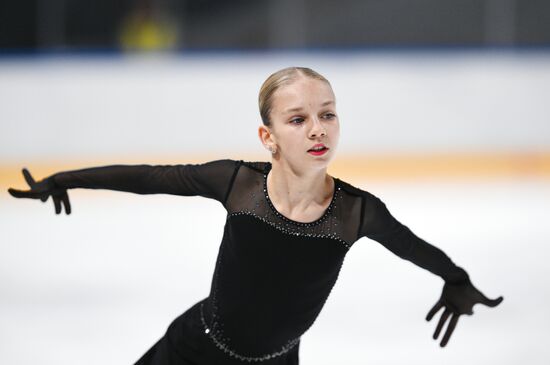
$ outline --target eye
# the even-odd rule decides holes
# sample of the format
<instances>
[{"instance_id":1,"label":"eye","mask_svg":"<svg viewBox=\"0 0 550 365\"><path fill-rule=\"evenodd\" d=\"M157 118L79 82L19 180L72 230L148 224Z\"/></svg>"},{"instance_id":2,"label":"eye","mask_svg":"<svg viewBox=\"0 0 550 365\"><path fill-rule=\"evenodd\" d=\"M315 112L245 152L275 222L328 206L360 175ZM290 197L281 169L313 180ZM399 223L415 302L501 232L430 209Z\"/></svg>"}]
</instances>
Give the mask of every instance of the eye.
<instances>
[{"instance_id":1,"label":"eye","mask_svg":"<svg viewBox=\"0 0 550 365\"><path fill-rule=\"evenodd\" d=\"M301 124L303 122L303 118L299 117L297 118L295 118L290 121L291 123L296 124Z\"/></svg>"},{"instance_id":2,"label":"eye","mask_svg":"<svg viewBox=\"0 0 550 365\"><path fill-rule=\"evenodd\" d=\"M332 113L326 113L325 116L327 119L332 119L336 117L336 115Z\"/></svg>"}]
</instances>

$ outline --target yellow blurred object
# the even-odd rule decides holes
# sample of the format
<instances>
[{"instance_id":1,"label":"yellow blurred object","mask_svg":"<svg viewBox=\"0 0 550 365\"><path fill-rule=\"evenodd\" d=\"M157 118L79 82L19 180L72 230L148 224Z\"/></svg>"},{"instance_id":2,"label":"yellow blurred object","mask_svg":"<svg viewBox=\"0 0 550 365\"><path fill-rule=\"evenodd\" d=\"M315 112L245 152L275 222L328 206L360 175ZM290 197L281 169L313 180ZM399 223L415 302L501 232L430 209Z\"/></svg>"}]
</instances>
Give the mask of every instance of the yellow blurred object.
<instances>
[{"instance_id":1,"label":"yellow blurred object","mask_svg":"<svg viewBox=\"0 0 550 365\"><path fill-rule=\"evenodd\" d=\"M131 50L155 50L172 48L176 46L178 38L176 28L168 22L158 20L149 16L145 16L141 13L132 13L123 22L120 30L119 39L121 45L124 49Z\"/></svg>"}]
</instances>

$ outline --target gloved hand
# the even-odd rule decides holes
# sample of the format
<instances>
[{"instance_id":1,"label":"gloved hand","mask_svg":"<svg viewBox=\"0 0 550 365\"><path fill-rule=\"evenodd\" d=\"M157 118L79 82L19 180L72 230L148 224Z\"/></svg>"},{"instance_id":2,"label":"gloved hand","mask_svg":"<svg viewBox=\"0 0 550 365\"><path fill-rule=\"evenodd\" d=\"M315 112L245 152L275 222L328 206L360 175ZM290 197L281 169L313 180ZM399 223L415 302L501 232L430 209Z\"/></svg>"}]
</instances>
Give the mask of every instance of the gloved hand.
<instances>
[{"instance_id":1,"label":"gloved hand","mask_svg":"<svg viewBox=\"0 0 550 365\"><path fill-rule=\"evenodd\" d=\"M473 285L468 277L463 283L452 283L446 282L443 288L441 297L427 315L426 320L430 321L437 311L443 307L446 307L440 318L432 338L436 340L446 320L452 314L445 333L439 347L444 347L447 343L455 327L460 315L464 314L473 315L473 306L477 303L481 303L490 307L494 307L501 303L504 298L501 296L495 299L490 299L473 286Z\"/></svg>"},{"instance_id":2,"label":"gloved hand","mask_svg":"<svg viewBox=\"0 0 550 365\"><path fill-rule=\"evenodd\" d=\"M67 215L71 213L71 208L67 192L67 190L56 185L53 175L37 182L33 178L30 173L26 168L22 168L22 172L27 183L32 188L29 190L19 190L11 188L8 188L8 192L14 197L19 198L28 198L39 199L43 202L46 202L49 196L51 195L55 208L56 215L61 213L61 203L62 201Z\"/></svg>"}]
</instances>

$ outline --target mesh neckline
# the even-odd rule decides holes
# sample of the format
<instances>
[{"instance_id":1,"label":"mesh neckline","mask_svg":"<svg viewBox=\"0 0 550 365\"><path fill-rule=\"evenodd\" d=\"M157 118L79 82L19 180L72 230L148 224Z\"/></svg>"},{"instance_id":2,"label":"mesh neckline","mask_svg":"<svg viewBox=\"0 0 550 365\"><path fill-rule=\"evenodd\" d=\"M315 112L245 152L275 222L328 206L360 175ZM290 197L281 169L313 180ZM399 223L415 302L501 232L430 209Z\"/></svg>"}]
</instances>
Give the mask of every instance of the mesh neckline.
<instances>
[{"instance_id":1,"label":"mesh neckline","mask_svg":"<svg viewBox=\"0 0 550 365\"><path fill-rule=\"evenodd\" d=\"M271 162L266 162L264 166L263 177L263 187L264 195L272 211L279 217L287 222L297 225L302 226L311 226L316 225L324 221L333 209L336 199L338 192L340 189L339 182L339 178L332 177L334 184L334 190L332 198L330 203L321 217L311 222L301 222L293 220L285 216L278 211L275 207L271 201L268 194L267 187L267 176L272 166Z\"/></svg>"}]
</instances>

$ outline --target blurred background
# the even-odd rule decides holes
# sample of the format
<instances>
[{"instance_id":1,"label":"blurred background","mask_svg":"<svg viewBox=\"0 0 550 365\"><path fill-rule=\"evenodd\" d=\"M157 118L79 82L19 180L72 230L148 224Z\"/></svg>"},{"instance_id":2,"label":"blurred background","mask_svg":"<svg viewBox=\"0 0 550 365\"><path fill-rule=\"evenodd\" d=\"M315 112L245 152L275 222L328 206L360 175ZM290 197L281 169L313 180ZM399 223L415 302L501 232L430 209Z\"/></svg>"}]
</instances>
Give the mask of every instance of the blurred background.
<instances>
[{"instance_id":1,"label":"blurred background","mask_svg":"<svg viewBox=\"0 0 550 365\"><path fill-rule=\"evenodd\" d=\"M515 0L421 0L417 1L397 0L379 1L333 0L236 0L231 2L219 0L123 0L115 2L104 0L33 0L20 2L2 1L0 45L4 48L32 50L110 48L126 47L139 48L173 48L181 50L222 48L239 49L261 49L297 47L388 46L493 46L497 45L516 46L525 45L536 46L547 45L550 40L550 5L544 0L519 1Z\"/></svg>"},{"instance_id":2,"label":"blurred background","mask_svg":"<svg viewBox=\"0 0 550 365\"><path fill-rule=\"evenodd\" d=\"M328 173L381 197L393 214L418 235L438 247L469 272L474 284L491 299L503 294L505 300L496 308L474 306L474 316L461 317L448 346L442 350L432 338L440 313L429 323L423 319L440 296L443 280L396 257L374 241L362 237L348 254L339 278L317 321L302 337L300 355L302 364L417 364L546 363L550 296L548 260L550 188L550 2L541 0L340 0L235 0L136 1L41 0L0 2L0 189L0 364L117 364L134 362L164 333L171 320L208 294L226 213L217 202L199 197L182 197L77 189L69 192L74 213L55 215L53 203L11 198L6 188L27 189L20 169L26 166L37 180L59 171L111 164L164 164L197 163L220 158L270 161L256 133L261 122L257 102L259 87L271 73L288 66L309 66L329 79L335 91L342 136Z\"/></svg>"}]
</instances>

